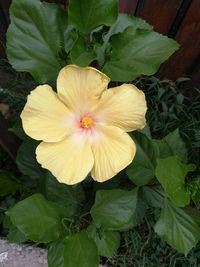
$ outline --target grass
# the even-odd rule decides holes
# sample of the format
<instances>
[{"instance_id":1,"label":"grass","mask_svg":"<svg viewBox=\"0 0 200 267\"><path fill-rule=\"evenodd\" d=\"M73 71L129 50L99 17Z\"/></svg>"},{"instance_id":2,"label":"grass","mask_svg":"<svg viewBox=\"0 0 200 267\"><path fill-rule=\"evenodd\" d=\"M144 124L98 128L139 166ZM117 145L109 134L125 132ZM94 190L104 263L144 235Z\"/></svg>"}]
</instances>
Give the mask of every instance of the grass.
<instances>
[{"instance_id":1,"label":"grass","mask_svg":"<svg viewBox=\"0 0 200 267\"><path fill-rule=\"evenodd\" d=\"M107 266L118 267L200 267L200 243L191 251L187 257L173 249L169 246L156 235L153 230L153 226L159 213L159 210L150 210L145 216L142 224L138 227L133 230L128 231L122 233L122 242L120 247L116 255L112 258L108 258L106 262Z\"/></svg>"},{"instance_id":2,"label":"grass","mask_svg":"<svg viewBox=\"0 0 200 267\"><path fill-rule=\"evenodd\" d=\"M179 128L181 135L187 146L189 154L189 161L194 162L198 167L200 164L200 130L200 89L191 87L186 89L183 87L185 79L181 78L174 82L167 80L160 81L160 80L154 77L142 77L136 81L136 85L144 90L147 100L148 105L147 120L149 124L151 131L152 135L156 138L161 138L166 135L170 132L177 128Z\"/></svg>"},{"instance_id":3,"label":"grass","mask_svg":"<svg viewBox=\"0 0 200 267\"><path fill-rule=\"evenodd\" d=\"M116 256L107 260L108 266L119 267L200 267L200 244L186 257L176 251L172 249L168 246L158 237L153 233L144 231L144 227L143 232L139 229L134 231L125 232L122 234L123 242Z\"/></svg>"}]
</instances>

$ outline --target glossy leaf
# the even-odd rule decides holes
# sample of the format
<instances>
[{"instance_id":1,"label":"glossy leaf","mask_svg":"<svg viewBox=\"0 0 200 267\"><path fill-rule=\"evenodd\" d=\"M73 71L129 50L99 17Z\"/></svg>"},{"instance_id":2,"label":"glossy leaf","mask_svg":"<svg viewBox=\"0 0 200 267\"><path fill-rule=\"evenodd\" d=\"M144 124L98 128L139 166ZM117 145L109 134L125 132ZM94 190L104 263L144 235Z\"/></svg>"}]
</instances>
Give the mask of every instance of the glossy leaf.
<instances>
[{"instance_id":1,"label":"glossy leaf","mask_svg":"<svg viewBox=\"0 0 200 267\"><path fill-rule=\"evenodd\" d=\"M71 0L69 3L68 13L69 17L69 23L74 26L77 30L83 33L88 34L93 29L100 25L103 25L110 26L114 23L117 18L118 13L118 9L117 0Z\"/></svg>"},{"instance_id":2,"label":"glossy leaf","mask_svg":"<svg viewBox=\"0 0 200 267\"><path fill-rule=\"evenodd\" d=\"M73 63L79 66L83 67L88 66L94 59L95 61L96 56L95 52L91 49L90 49L88 44L87 44L82 36L78 36L78 37L73 46L71 50L70 55L72 63Z\"/></svg>"},{"instance_id":3,"label":"glossy leaf","mask_svg":"<svg viewBox=\"0 0 200 267\"><path fill-rule=\"evenodd\" d=\"M186 146L182 139L181 138L179 131L179 129L176 129L176 130L168 134L163 140L165 140L173 152L173 154L178 156L183 162L187 162L187 156L188 158Z\"/></svg>"},{"instance_id":4,"label":"glossy leaf","mask_svg":"<svg viewBox=\"0 0 200 267\"><path fill-rule=\"evenodd\" d=\"M91 238L89 238L85 230L71 236L66 237L64 241L64 248L63 252L64 256L64 266L71 267L98 267L99 265L99 258L97 248L94 242Z\"/></svg>"},{"instance_id":5,"label":"glossy leaf","mask_svg":"<svg viewBox=\"0 0 200 267\"><path fill-rule=\"evenodd\" d=\"M163 139L161 140L153 139L151 140L155 155L156 158L165 158L171 156L175 155L174 154L171 148L165 140Z\"/></svg>"},{"instance_id":6,"label":"glossy leaf","mask_svg":"<svg viewBox=\"0 0 200 267\"><path fill-rule=\"evenodd\" d=\"M195 246L200 239L200 213L190 208L179 208L174 205L168 200L166 200L164 207L161 212L160 218L154 227L155 232L164 240L175 249L184 254L187 255L190 250Z\"/></svg>"},{"instance_id":7,"label":"glossy leaf","mask_svg":"<svg viewBox=\"0 0 200 267\"><path fill-rule=\"evenodd\" d=\"M74 43L74 37L73 39L74 30L73 26L67 25L69 26L65 29L64 34L64 48L66 53L69 53Z\"/></svg>"},{"instance_id":8,"label":"glossy leaf","mask_svg":"<svg viewBox=\"0 0 200 267\"><path fill-rule=\"evenodd\" d=\"M28 240L27 239L25 235L15 226L13 224L11 221L10 217L6 215L4 218L3 223L4 230L5 228L7 233L6 239L7 238L9 242L13 243L17 243L19 244L24 242Z\"/></svg>"},{"instance_id":9,"label":"glossy leaf","mask_svg":"<svg viewBox=\"0 0 200 267\"><path fill-rule=\"evenodd\" d=\"M153 146L150 139L149 139L144 135L140 133L137 133L136 138L136 144L137 148L136 151L136 155L134 159L131 164L130 164L126 170L126 172L130 180L134 183L139 186L145 185L151 181L155 174L155 155Z\"/></svg>"},{"instance_id":10,"label":"glossy leaf","mask_svg":"<svg viewBox=\"0 0 200 267\"><path fill-rule=\"evenodd\" d=\"M20 117L17 117L15 122L14 125L13 124L11 128L9 128L9 131L13 132L16 136L22 140L30 140L29 138L24 131L22 125L22 121Z\"/></svg>"},{"instance_id":11,"label":"glossy leaf","mask_svg":"<svg viewBox=\"0 0 200 267\"><path fill-rule=\"evenodd\" d=\"M11 227L7 236L8 241L11 243L15 243L19 244L24 242L28 240L27 239L24 233L23 233L16 227Z\"/></svg>"},{"instance_id":12,"label":"glossy leaf","mask_svg":"<svg viewBox=\"0 0 200 267\"><path fill-rule=\"evenodd\" d=\"M156 176L157 178L173 203L181 207L186 205L189 204L190 200L189 194L185 187L185 178L186 174L190 171L194 171L196 167L194 164L184 164L176 157L174 156L163 159L157 159Z\"/></svg>"},{"instance_id":13,"label":"glossy leaf","mask_svg":"<svg viewBox=\"0 0 200 267\"><path fill-rule=\"evenodd\" d=\"M55 240L59 238L60 232L60 217L55 208L40 194L35 194L19 202L6 212L6 213L10 218L14 226L15 226L23 233L24 233L27 238L35 242L43 243L47 243Z\"/></svg>"},{"instance_id":14,"label":"glossy leaf","mask_svg":"<svg viewBox=\"0 0 200 267\"><path fill-rule=\"evenodd\" d=\"M158 208L162 208L165 198L165 193L161 187L162 186L152 186L154 187L148 186L144 186L141 188L142 194L142 196L147 205Z\"/></svg>"},{"instance_id":15,"label":"glossy leaf","mask_svg":"<svg viewBox=\"0 0 200 267\"><path fill-rule=\"evenodd\" d=\"M93 182L93 186L94 190L95 191L103 189L115 189L119 188L120 184L120 179L124 177L120 177L125 174L123 173L124 172L120 173L111 179L108 180L102 183L100 183L96 181Z\"/></svg>"},{"instance_id":16,"label":"glossy leaf","mask_svg":"<svg viewBox=\"0 0 200 267\"><path fill-rule=\"evenodd\" d=\"M63 251L64 247L63 240L58 240L52 243L51 243L48 249L48 267L65 267L64 262L64 258Z\"/></svg>"},{"instance_id":17,"label":"glossy leaf","mask_svg":"<svg viewBox=\"0 0 200 267\"><path fill-rule=\"evenodd\" d=\"M23 174L28 176L34 179L37 179L43 176L44 176L45 172L41 167L36 160L36 156L35 151L38 144L38 142L35 142L31 140L32 141L24 141L18 150L16 161L16 163L19 169Z\"/></svg>"},{"instance_id":18,"label":"glossy leaf","mask_svg":"<svg viewBox=\"0 0 200 267\"><path fill-rule=\"evenodd\" d=\"M17 190L19 187L19 185L13 176L8 172L1 170L0 171L0 196L3 197L9 194L14 194Z\"/></svg>"},{"instance_id":19,"label":"glossy leaf","mask_svg":"<svg viewBox=\"0 0 200 267\"><path fill-rule=\"evenodd\" d=\"M147 138L151 140L152 139L150 127L146 124L146 126L144 128L136 130L138 131L136 132L139 132L145 135L146 135Z\"/></svg>"},{"instance_id":20,"label":"glossy leaf","mask_svg":"<svg viewBox=\"0 0 200 267\"><path fill-rule=\"evenodd\" d=\"M103 37L105 39L103 40L109 39L112 35L123 32L127 27L132 26L136 28L134 29L140 29L153 30L153 27L144 20L138 17L128 15L128 14L119 13L116 21L110 28L107 34Z\"/></svg>"},{"instance_id":21,"label":"glossy leaf","mask_svg":"<svg viewBox=\"0 0 200 267\"><path fill-rule=\"evenodd\" d=\"M129 226L131 227L127 227L127 224L124 228L124 230L127 230L134 227L139 225L144 217L148 207L147 205L141 196L141 192L139 187L138 197L137 200L136 209L134 214L132 218L132 225Z\"/></svg>"},{"instance_id":22,"label":"glossy leaf","mask_svg":"<svg viewBox=\"0 0 200 267\"><path fill-rule=\"evenodd\" d=\"M102 70L105 73L114 81L119 81L124 82L131 81L135 79L141 75L153 75L164 61L177 50L178 46L177 42L167 37L150 30L136 29L131 26L121 33L113 36L110 42L112 47L112 53L110 59L105 64Z\"/></svg>"},{"instance_id":23,"label":"glossy leaf","mask_svg":"<svg viewBox=\"0 0 200 267\"><path fill-rule=\"evenodd\" d=\"M47 199L54 202L59 204L65 208L68 211L65 216L68 217L74 215L80 206L80 204L84 199L84 193L80 185L75 186L75 187L63 184L58 182L54 176L49 172L47 172L45 182L45 195Z\"/></svg>"},{"instance_id":24,"label":"glossy leaf","mask_svg":"<svg viewBox=\"0 0 200 267\"><path fill-rule=\"evenodd\" d=\"M97 229L94 224L91 224L87 229L87 233L89 237L93 239L96 244L98 250L98 254L101 256L108 257L114 256L113 255L117 250L120 244L120 234L117 232L109 231L105 231L101 229Z\"/></svg>"},{"instance_id":25,"label":"glossy leaf","mask_svg":"<svg viewBox=\"0 0 200 267\"><path fill-rule=\"evenodd\" d=\"M180 136L179 131L177 128L176 130L170 133L162 139L161 140L153 139L151 141L154 148L154 150L156 158L164 158L175 155L176 156L178 156L182 161L186 162L187 160L187 151L185 143L183 141Z\"/></svg>"},{"instance_id":26,"label":"glossy leaf","mask_svg":"<svg viewBox=\"0 0 200 267\"><path fill-rule=\"evenodd\" d=\"M127 27L132 26L136 28L143 29L151 30L152 28L152 26L150 25L145 21L140 18L132 16L130 16L126 14L119 13L118 16L118 17L114 24L112 25L107 33L103 35L103 45L97 49L97 53L99 54L99 63L101 66L104 62L104 54L107 46L110 39L113 35L124 31Z\"/></svg>"},{"instance_id":27,"label":"glossy leaf","mask_svg":"<svg viewBox=\"0 0 200 267\"><path fill-rule=\"evenodd\" d=\"M39 0L13 0L11 5L10 14L11 23L7 33L7 54L9 61L16 70L28 72L39 82L43 83L56 78L59 71L66 63L59 55L64 46L64 32L67 26L67 18L64 10L60 9L58 5L46 3Z\"/></svg>"},{"instance_id":28,"label":"glossy leaf","mask_svg":"<svg viewBox=\"0 0 200 267\"><path fill-rule=\"evenodd\" d=\"M192 200L197 208L200 208L200 176L198 176L193 179L189 180L188 184L186 186Z\"/></svg>"},{"instance_id":29,"label":"glossy leaf","mask_svg":"<svg viewBox=\"0 0 200 267\"><path fill-rule=\"evenodd\" d=\"M136 210L137 198L137 187L136 189L129 191L119 189L111 190L100 190L96 192L95 202L91 210L91 214L94 221L96 225L105 229L110 230L119 230L123 229L125 224L127 224L131 221Z\"/></svg>"}]
</instances>

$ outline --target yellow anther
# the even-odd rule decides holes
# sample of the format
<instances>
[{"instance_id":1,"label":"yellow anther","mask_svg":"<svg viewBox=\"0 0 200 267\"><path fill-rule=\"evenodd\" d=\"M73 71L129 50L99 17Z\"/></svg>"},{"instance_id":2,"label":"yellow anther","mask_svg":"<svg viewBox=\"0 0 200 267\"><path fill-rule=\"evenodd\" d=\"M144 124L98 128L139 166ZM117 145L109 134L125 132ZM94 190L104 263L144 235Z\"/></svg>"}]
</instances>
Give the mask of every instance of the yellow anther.
<instances>
[{"instance_id":1,"label":"yellow anther","mask_svg":"<svg viewBox=\"0 0 200 267\"><path fill-rule=\"evenodd\" d=\"M93 127L94 126L94 122L92 118L90 117L85 116L85 117L82 118L81 123L81 127L84 128L88 129Z\"/></svg>"}]
</instances>

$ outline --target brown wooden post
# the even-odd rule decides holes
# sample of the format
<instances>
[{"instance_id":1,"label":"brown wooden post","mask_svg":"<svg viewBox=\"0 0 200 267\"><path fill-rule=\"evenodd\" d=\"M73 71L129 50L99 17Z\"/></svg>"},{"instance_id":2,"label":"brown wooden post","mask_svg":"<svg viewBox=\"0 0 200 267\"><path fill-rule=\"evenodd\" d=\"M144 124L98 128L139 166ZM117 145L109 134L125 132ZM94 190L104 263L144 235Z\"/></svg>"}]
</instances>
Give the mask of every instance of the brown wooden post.
<instances>
[{"instance_id":1,"label":"brown wooden post","mask_svg":"<svg viewBox=\"0 0 200 267\"><path fill-rule=\"evenodd\" d=\"M149 0L140 0L136 14L138 16L144 19L152 25L154 26L155 31L162 33L167 35L171 27L183 0Z\"/></svg>"},{"instance_id":2,"label":"brown wooden post","mask_svg":"<svg viewBox=\"0 0 200 267\"><path fill-rule=\"evenodd\" d=\"M134 15L137 7L138 1L139 0L119 0L119 11L122 13L126 13L132 15Z\"/></svg>"},{"instance_id":3,"label":"brown wooden post","mask_svg":"<svg viewBox=\"0 0 200 267\"><path fill-rule=\"evenodd\" d=\"M175 38L181 45L179 50L175 52L175 54L171 57L169 61L164 64L161 69L160 73L163 78L177 79L178 77L185 76L190 76L191 78L200 79L198 70L194 70L200 67L200 59L199 61L200 53L200 4L199 0L193 0L179 28ZM196 78L194 76L193 70L195 72Z\"/></svg>"}]
</instances>

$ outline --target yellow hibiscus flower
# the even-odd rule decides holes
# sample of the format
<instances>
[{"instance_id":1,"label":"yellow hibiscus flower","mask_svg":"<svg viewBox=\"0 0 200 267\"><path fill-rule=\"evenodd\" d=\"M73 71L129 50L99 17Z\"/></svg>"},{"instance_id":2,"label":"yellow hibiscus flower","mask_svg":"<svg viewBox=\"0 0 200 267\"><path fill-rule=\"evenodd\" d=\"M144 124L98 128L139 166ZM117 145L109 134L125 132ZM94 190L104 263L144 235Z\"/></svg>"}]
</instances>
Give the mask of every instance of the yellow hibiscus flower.
<instances>
[{"instance_id":1,"label":"yellow hibiscus flower","mask_svg":"<svg viewBox=\"0 0 200 267\"><path fill-rule=\"evenodd\" d=\"M124 84L120 86L109 89L107 87L110 80L107 76L96 69L91 67L81 68L74 65L69 65L60 70L57 80L57 93L55 93L49 85L42 85L33 90L29 96L26 104L21 114L22 123L26 134L34 139L43 141L38 146L36 150L37 161L45 168L51 171L58 181L70 185L81 182L90 172L93 179L99 182L104 182L114 176L132 162L136 152L136 147L133 141L126 132L132 131L145 127L145 114L147 109L145 97L144 93L132 84Z\"/></svg>"}]
</instances>

